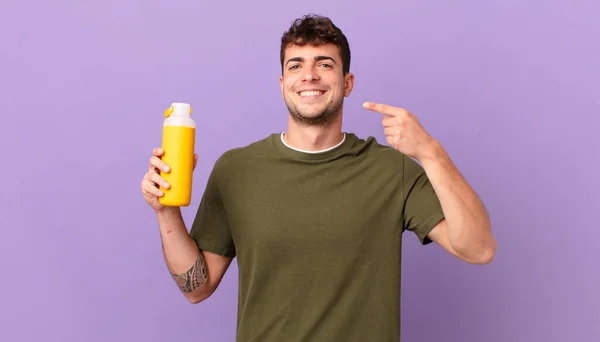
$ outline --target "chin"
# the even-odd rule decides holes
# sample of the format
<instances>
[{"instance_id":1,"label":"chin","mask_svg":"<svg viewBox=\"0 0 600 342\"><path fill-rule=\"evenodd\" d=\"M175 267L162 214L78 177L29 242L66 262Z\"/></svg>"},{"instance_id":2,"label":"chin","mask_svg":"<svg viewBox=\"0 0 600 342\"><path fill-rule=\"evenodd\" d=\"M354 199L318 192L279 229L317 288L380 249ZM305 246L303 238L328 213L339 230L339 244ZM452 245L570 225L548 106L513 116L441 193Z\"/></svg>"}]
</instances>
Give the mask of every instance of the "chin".
<instances>
[{"instance_id":1,"label":"chin","mask_svg":"<svg viewBox=\"0 0 600 342\"><path fill-rule=\"evenodd\" d=\"M316 110L310 111L298 111L298 115L305 118L310 119L315 119L320 117L326 115L326 114L324 109L321 109L317 111Z\"/></svg>"},{"instance_id":2,"label":"chin","mask_svg":"<svg viewBox=\"0 0 600 342\"><path fill-rule=\"evenodd\" d=\"M317 126L321 127L330 125L336 118L338 115L328 111L313 112L305 113L307 112L290 111L290 114L294 121L300 125L305 126Z\"/></svg>"},{"instance_id":3,"label":"chin","mask_svg":"<svg viewBox=\"0 0 600 342\"><path fill-rule=\"evenodd\" d=\"M341 100L335 103L317 103L311 104L299 103L291 100L290 98L284 97L284 100L291 116L294 121L299 124L305 126L326 126L332 123L340 113L340 110L343 100Z\"/></svg>"}]
</instances>

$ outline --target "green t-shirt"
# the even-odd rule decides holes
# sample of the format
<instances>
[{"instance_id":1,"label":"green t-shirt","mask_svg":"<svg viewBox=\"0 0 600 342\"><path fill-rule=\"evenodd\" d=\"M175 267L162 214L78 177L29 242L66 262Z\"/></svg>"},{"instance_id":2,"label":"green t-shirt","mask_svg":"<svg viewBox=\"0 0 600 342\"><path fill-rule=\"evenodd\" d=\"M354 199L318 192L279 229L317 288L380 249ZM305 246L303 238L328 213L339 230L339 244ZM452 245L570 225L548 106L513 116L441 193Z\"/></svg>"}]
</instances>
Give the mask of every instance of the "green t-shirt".
<instances>
[{"instance_id":1,"label":"green t-shirt","mask_svg":"<svg viewBox=\"0 0 600 342\"><path fill-rule=\"evenodd\" d=\"M398 341L400 334L400 294L402 233L406 230L414 232L423 245L432 242L425 236L444 217L439 201L421 166L395 149L379 144L372 136L365 140L347 132L344 141L334 148L316 153L298 151L284 144L280 134L273 134L248 146L227 151L217 161L211 173L190 233L201 250L237 258L239 275L237 342L284 342L307 341L331 342L372 341Z\"/></svg>"}]
</instances>

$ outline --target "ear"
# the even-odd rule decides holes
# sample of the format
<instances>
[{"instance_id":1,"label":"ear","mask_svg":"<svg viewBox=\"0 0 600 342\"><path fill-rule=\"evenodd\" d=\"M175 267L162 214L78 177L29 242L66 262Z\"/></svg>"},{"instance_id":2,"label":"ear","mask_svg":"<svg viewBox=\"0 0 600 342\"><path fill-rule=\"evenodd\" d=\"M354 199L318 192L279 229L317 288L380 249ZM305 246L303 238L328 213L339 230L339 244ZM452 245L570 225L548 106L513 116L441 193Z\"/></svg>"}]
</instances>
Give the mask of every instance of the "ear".
<instances>
[{"instance_id":1,"label":"ear","mask_svg":"<svg viewBox=\"0 0 600 342\"><path fill-rule=\"evenodd\" d=\"M280 88L282 99L283 97L283 76L284 75L280 76Z\"/></svg>"},{"instance_id":2,"label":"ear","mask_svg":"<svg viewBox=\"0 0 600 342\"><path fill-rule=\"evenodd\" d=\"M354 76L352 73L348 73L344 78L345 79L344 96L347 97L350 95L353 89L354 83Z\"/></svg>"}]
</instances>

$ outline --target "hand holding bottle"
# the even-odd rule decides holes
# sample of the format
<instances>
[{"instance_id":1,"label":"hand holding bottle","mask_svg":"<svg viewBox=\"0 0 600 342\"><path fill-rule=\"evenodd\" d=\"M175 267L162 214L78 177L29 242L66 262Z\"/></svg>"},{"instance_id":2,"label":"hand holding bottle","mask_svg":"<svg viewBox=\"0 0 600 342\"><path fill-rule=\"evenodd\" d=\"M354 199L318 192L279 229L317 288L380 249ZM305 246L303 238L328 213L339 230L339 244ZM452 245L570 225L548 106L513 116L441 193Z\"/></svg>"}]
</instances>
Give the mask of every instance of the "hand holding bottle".
<instances>
[{"instance_id":1,"label":"hand holding bottle","mask_svg":"<svg viewBox=\"0 0 600 342\"><path fill-rule=\"evenodd\" d=\"M164 153L163 149L158 147L153 149L153 154L149 162L149 171L145 174L141 183L141 189L145 200L155 211L159 211L165 207L158 201L160 197L164 196L164 192L159 188L170 189L170 184L161 176L160 172L167 174L170 172L170 166L165 163L161 158ZM198 155L194 153L193 169L195 169L198 159Z\"/></svg>"},{"instance_id":2,"label":"hand holding bottle","mask_svg":"<svg viewBox=\"0 0 600 342\"><path fill-rule=\"evenodd\" d=\"M158 211L167 206L176 207L188 206L191 202L193 177L192 173L196 166L197 156L194 151L196 124L190 116L192 111L191 106L186 103L174 102L164 113L165 118L163 122L162 147L153 149L153 155L150 160L150 167L141 184L144 197L154 210Z\"/></svg>"}]
</instances>

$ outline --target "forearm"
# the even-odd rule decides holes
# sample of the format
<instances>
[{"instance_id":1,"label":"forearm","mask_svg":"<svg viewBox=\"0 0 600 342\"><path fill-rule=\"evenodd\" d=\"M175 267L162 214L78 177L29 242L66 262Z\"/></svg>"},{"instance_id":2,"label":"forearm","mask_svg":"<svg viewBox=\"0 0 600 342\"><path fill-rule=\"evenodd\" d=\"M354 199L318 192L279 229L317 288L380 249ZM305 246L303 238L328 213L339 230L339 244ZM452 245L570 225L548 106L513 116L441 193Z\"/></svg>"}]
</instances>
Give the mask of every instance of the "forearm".
<instances>
[{"instance_id":1,"label":"forearm","mask_svg":"<svg viewBox=\"0 0 600 342\"><path fill-rule=\"evenodd\" d=\"M491 233L491 225L488 213L484 205L478 196L461 174L445 151L439 143L434 142L430 154L420 161L439 199L444 212L447 223L446 231L449 242L456 252L467 258L483 260L489 260L495 252L495 241Z\"/></svg>"},{"instance_id":2,"label":"forearm","mask_svg":"<svg viewBox=\"0 0 600 342\"><path fill-rule=\"evenodd\" d=\"M163 251L166 264L172 276L183 293L190 301L196 301L206 295L210 291L206 288L208 285L208 271L203 253L199 249L197 245L189 235L187 231L179 208L166 207L157 213Z\"/></svg>"}]
</instances>

